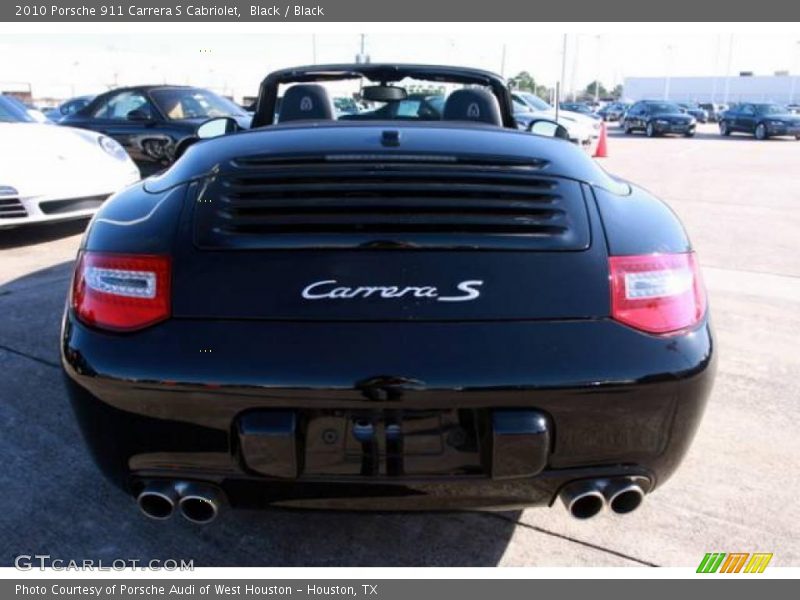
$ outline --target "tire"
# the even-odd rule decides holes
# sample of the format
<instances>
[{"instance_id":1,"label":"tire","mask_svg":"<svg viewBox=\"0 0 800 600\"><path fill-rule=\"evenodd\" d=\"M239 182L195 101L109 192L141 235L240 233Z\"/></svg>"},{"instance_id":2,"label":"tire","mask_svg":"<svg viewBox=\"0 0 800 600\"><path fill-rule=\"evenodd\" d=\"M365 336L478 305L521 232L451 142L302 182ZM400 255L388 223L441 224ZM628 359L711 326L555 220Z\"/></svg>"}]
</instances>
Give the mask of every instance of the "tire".
<instances>
[{"instance_id":1,"label":"tire","mask_svg":"<svg viewBox=\"0 0 800 600\"><path fill-rule=\"evenodd\" d=\"M654 127L651 123L647 123L645 131L647 137L651 138L656 137L656 133Z\"/></svg>"},{"instance_id":2,"label":"tire","mask_svg":"<svg viewBox=\"0 0 800 600\"><path fill-rule=\"evenodd\" d=\"M694 137L695 135L695 131L689 131L684 134L685 137L690 138Z\"/></svg>"},{"instance_id":3,"label":"tire","mask_svg":"<svg viewBox=\"0 0 800 600\"><path fill-rule=\"evenodd\" d=\"M769 136L767 132L766 125L763 123L759 123L756 127L754 132L756 139L762 141L768 139Z\"/></svg>"},{"instance_id":4,"label":"tire","mask_svg":"<svg viewBox=\"0 0 800 600\"><path fill-rule=\"evenodd\" d=\"M800 141L800 135L796 135L795 138L798 141Z\"/></svg>"},{"instance_id":5,"label":"tire","mask_svg":"<svg viewBox=\"0 0 800 600\"><path fill-rule=\"evenodd\" d=\"M730 136L731 132L727 122L723 120L719 122L720 135L724 136Z\"/></svg>"},{"instance_id":6,"label":"tire","mask_svg":"<svg viewBox=\"0 0 800 600\"><path fill-rule=\"evenodd\" d=\"M632 130L630 127L629 123L625 120L622 124L624 134L628 135L632 134Z\"/></svg>"}]
</instances>

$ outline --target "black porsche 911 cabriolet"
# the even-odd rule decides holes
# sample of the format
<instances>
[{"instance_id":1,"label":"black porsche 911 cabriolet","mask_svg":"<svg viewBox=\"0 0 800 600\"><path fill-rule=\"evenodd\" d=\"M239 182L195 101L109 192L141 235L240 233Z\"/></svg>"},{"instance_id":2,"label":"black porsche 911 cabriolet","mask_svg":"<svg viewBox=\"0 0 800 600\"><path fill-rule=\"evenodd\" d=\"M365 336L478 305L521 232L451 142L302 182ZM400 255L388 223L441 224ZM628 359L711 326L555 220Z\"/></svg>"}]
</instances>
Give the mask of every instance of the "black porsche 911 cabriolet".
<instances>
[{"instance_id":1,"label":"black porsche 911 cabriolet","mask_svg":"<svg viewBox=\"0 0 800 600\"><path fill-rule=\"evenodd\" d=\"M608 175L546 119L518 130L506 82L489 72L451 67L373 64L316 66L276 71L263 80L251 130L240 131L232 119L214 119L199 127L195 141L168 171L115 195L93 219L81 245L63 321L61 352L72 404L98 466L153 518L165 519L177 512L194 522L209 522L223 506L370 509L492 509L553 504L559 497L573 516L588 519L606 508L617 515L632 511L676 470L694 435L713 381L715 351L697 258L680 222L666 205L638 187ZM336 118L327 85L352 86L368 109ZM434 89L446 96L440 118L434 120L413 90Z\"/></svg>"}]
</instances>

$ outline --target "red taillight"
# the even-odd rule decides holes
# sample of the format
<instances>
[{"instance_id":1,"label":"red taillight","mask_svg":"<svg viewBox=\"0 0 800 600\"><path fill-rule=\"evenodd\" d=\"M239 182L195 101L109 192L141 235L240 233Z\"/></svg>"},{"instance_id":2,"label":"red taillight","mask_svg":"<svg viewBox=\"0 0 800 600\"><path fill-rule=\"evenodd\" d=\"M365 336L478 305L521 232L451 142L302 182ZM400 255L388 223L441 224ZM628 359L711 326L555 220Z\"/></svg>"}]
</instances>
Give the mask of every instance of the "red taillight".
<instances>
[{"instance_id":1,"label":"red taillight","mask_svg":"<svg viewBox=\"0 0 800 600\"><path fill-rule=\"evenodd\" d=\"M706 296L696 258L694 253L658 254L635 256L620 256L610 257L609 262L611 286L612 318L642 331L660 334L675 332L694 326L702 319L706 309Z\"/></svg>"},{"instance_id":2,"label":"red taillight","mask_svg":"<svg viewBox=\"0 0 800 600\"><path fill-rule=\"evenodd\" d=\"M164 256L113 254L87 252L80 254L73 279L72 296L72 306L78 318L86 324L111 330L126 331L141 329L168 318L170 314L170 259Z\"/></svg>"}]
</instances>

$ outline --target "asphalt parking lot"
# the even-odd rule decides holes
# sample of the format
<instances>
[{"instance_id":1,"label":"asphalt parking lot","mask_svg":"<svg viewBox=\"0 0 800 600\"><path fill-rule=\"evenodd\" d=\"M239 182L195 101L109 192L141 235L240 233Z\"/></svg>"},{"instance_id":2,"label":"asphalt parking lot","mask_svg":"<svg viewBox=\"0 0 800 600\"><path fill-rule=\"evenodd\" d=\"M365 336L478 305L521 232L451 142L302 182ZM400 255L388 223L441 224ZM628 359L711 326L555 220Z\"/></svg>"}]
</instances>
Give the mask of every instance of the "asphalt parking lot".
<instances>
[{"instance_id":1,"label":"asphalt parking lot","mask_svg":"<svg viewBox=\"0 0 800 600\"><path fill-rule=\"evenodd\" d=\"M720 356L715 389L692 449L676 476L645 501L638 511L623 518L605 514L587 522L573 521L561 506L510 513L368 514L279 511L228 512L209 526L197 527L178 517L162 524L142 518L131 499L104 481L88 456L62 388L58 357L59 322L73 259L84 223L0 231L0 407L2 467L0 505L0 565L10 565L18 554L45 554L64 559L193 559L196 566L427 566L549 565L554 566L696 566L706 552L773 552L772 566L800 565L800 438L795 420L800 389L800 187L798 177L800 143L790 139L758 142L749 137L720 138L712 125L702 126L695 139L624 136L612 125L605 167L648 188L671 204L689 230L703 264Z\"/></svg>"}]
</instances>

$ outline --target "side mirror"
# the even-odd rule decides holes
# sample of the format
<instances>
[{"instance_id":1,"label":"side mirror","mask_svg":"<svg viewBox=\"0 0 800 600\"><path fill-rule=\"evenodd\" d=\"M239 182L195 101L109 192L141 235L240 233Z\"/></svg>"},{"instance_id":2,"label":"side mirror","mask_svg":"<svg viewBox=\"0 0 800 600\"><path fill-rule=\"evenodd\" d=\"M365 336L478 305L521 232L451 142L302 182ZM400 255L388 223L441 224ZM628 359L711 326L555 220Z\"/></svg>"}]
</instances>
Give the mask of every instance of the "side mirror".
<instances>
[{"instance_id":1,"label":"side mirror","mask_svg":"<svg viewBox=\"0 0 800 600\"><path fill-rule=\"evenodd\" d=\"M228 117L217 117L203 123L197 128L196 137L200 139L209 139L221 136L238 131L239 126L235 119Z\"/></svg>"},{"instance_id":2,"label":"side mirror","mask_svg":"<svg viewBox=\"0 0 800 600\"><path fill-rule=\"evenodd\" d=\"M527 131L535 135L558 138L568 140L569 138L568 132L566 128L554 121L543 119L537 119L530 122L527 128Z\"/></svg>"},{"instance_id":3,"label":"side mirror","mask_svg":"<svg viewBox=\"0 0 800 600\"><path fill-rule=\"evenodd\" d=\"M141 109L134 109L127 113L126 118L131 121L143 122L152 121L150 114L146 111Z\"/></svg>"}]
</instances>

